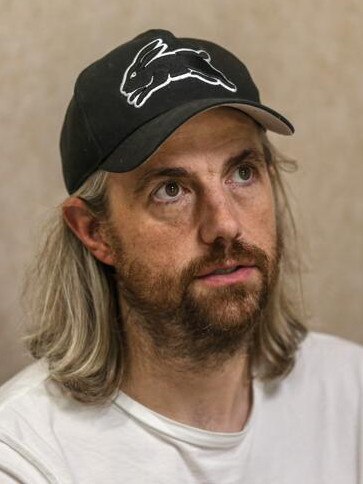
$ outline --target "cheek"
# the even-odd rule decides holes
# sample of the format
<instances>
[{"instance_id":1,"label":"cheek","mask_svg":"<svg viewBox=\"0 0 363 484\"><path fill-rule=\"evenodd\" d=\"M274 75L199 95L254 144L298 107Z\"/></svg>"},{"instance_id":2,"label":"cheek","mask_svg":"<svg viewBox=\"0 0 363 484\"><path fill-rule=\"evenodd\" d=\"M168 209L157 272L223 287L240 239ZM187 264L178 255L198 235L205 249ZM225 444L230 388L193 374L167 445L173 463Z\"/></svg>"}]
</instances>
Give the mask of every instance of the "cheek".
<instances>
[{"instance_id":1,"label":"cheek","mask_svg":"<svg viewBox=\"0 0 363 484\"><path fill-rule=\"evenodd\" d=\"M249 225L251 229L250 236L253 242L261 248L270 253L275 248L277 237L275 206L272 191L267 191L265 196L257 199L253 205L250 215L250 221Z\"/></svg>"},{"instance_id":2,"label":"cheek","mask_svg":"<svg viewBox=\"0 0 363 484\"><path fill-rule=\"evenodd\" d=\"M139 217L134 216L129 218L123 224L119 224L118 232L119 236L123 243L123 247L127 256L131 260L138 260L151 271L156 271L162 268L168 268L179 267L184 253L185 258L185 248L184 246L185 236L182 232L182 228L178 226L161 224Z\"/></svg>"},{"instance_id":3,"label":"cheek","mask_svg":"<svg viewBox=\"0 0 363 484\"><path fill-rule=\"evenodd\" d=\"M111 217L110 221L113 227L113 231L121 243L125 257L130 261L136 261L149 270L153 270L164 267L177 268L181 266L187 252L186 245L187 245L186 222L182 217L176 217L165 220L147 212L138 206L128 201L127 197L118 194L112 200ZM123 200L122 204L117 201L121 199Z\"/></svg>"}]
</instances>

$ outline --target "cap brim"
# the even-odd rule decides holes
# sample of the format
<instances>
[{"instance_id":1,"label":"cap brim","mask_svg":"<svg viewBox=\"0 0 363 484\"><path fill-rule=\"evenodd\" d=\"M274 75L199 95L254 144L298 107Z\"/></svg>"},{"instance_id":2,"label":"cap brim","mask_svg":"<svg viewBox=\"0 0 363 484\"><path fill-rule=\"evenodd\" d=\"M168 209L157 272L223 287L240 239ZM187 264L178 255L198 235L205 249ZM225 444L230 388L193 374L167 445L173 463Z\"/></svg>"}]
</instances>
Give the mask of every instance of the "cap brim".
<instances>
[{"instance_id":1,"label":"cap brim","mask_svg":"<svg viewBox=\"0 0 363 484\"><path fill-rule=\"evenodd\" d=\"M294 128L290 122L280 114L268 107L261 104L239 99L231 99L226 102L226 98L221 99L212 99L196 100L186 104L179 106L160 115L146 123L131 134L119 145L115 149L98 168L106 171L115 172L126 172L135 168L148 159L171 134L186 121L195 115L212 108L224 106L231 107L238 109L248 115L266 129L282 135L292 135L294 132Z\"/></svg>"}]
</instances>

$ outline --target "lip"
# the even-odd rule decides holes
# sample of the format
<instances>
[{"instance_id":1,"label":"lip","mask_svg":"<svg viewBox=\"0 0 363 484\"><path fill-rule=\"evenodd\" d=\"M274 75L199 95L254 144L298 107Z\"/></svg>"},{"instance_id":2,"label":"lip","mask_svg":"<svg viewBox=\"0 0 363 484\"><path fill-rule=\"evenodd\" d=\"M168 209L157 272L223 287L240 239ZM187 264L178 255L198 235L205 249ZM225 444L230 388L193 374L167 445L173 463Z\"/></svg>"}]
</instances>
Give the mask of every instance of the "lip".
<instances>
[{"instance_id":1,"label":"lip","mask_svg":"<svg viewBox=\"0 0 363 484\"><path fill-rule=\"evenodd\" d=\"M200 276L196 279L209 286L216 287L224 285L240 283L245 282L252 277L257 270L257 267L253 265L246 265L234 264L229 266L222 266L213 268L212 272L218 269L224 269L234 267L237 265L241 266L235 271L229 274L212 274L209 272L206 274Z\"/></svg>"},{"instance_id":2,"label":"lip","mask_svg":"<svg viewBox=\"0 0 363 484\"><path fill-rule=\"evenodd\" d=\"M233 261L233 262L217 265L215 265L206 269L199 274L198 274L197 278L202 278L206 276L212 276L212 273L216 271L217 270L227 270L238 266L244 268L250 267L254 267L254 265L246 262L242 263L237 261Z\"/></svg>"}]
</instances>

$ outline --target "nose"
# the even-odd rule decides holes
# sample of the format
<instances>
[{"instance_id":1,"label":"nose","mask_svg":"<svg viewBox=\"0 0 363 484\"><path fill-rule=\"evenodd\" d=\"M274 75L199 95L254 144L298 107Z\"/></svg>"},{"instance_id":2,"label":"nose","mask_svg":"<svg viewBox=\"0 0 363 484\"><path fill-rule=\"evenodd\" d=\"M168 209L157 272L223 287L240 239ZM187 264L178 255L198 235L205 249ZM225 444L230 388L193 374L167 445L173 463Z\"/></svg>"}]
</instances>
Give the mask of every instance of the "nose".
<instances>
[{"instance_id":1,"label":"nose","mask_svg":"<svg viewBox=\"0 0 363 484\"><path fill-rule=\"evenodd\" d=\"M213 244L217 238L223 241L227 245L241 235L241 227L240 212L233 199L225 193L218 193L215 191L204 195L199 208L200 231L200 239L206 244Z\"/></svg>"}]
</instances>

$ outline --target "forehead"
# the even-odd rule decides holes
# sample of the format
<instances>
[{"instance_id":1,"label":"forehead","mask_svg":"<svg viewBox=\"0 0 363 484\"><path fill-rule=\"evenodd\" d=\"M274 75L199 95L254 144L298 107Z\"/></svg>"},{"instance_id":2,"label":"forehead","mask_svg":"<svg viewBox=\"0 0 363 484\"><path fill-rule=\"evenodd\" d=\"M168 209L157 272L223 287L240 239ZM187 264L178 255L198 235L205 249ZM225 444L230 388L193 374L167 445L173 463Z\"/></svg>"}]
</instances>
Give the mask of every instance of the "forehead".
<instances>
[{"instance_id":1,"label":"forehead","mask_svg":"<svg viewBox=\"0 0 363 484\"><path fill-rule=\"evenodd\" d=\"M248 144L258 145L260 142L260 131L255 121L247 115L234 108L224 107L218 107L196 115L190 119L177 129L142 166L144 167L167 157L169 159L184 153L203 153L207 154L234 144Z\"/></svg>"},{"instance_id":2,"label":"forehead","mask_svg":"<svg viewBox=\"0 0 363 484\"><path fill-rule=\"evenodd\" d=\"M238 155L244 148L262 152L261 129L254 120L239 110L228 107L217 107L194 116L177 129L158 149L150 158L132 171L124 173L111 173L111 179L115 179L123 183L129 184L141 178L152 169L170 167L174 165L183 166L194 171L198 171L198 167L202 168L201 160L213 163L215 169L220 160L221 167L227 157Z\"/></svg>"}]
</instances>

